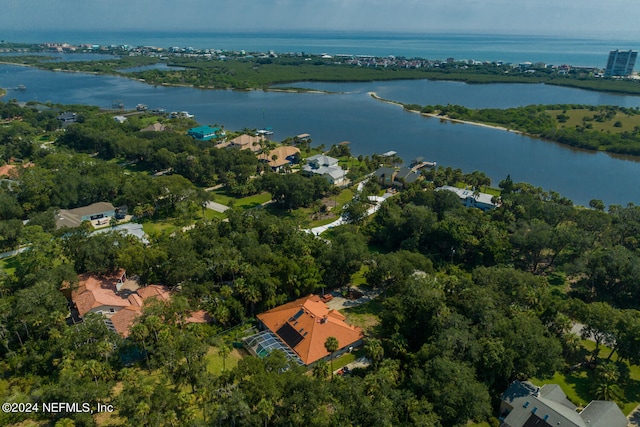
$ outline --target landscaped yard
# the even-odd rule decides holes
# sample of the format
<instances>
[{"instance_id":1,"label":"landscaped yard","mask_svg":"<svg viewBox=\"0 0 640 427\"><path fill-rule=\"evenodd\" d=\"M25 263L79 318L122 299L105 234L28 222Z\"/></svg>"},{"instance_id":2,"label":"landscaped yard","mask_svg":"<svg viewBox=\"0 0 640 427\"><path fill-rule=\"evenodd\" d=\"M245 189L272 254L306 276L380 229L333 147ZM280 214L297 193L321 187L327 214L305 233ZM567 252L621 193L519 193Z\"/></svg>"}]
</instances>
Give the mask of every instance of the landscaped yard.
<instances>
[{"instance_id":1,"label":"landscaped yard","mask_svg":"<svg viewBox=\"0 0 640 427\"><path fill-rule=\"evenodd\" d=\"M256 207L270 201L272 197L270 193L266 192L242 198L236 198L228 195L224 193L224 191L219 190L212 192L214 195L214 201L221 204L228 206L240 207L244 209L248 209Z\"/></svg>"},{"instance_id":2,"label":"landscaped yard","mask_svg":"<svg viewBox=\"0 0 640 427\"><path fill-rule=\"evenodd\" d=\"M238 363L246 354L243 350L233 348L224 361L224 364L222 356L219 355L219 348L211 346L206 356L207 371L218 376L223 370L223 365L227 371L236 367Z\"/></svg>"},{"instance_id":3,"label":"landscaped yard","mask_svg":"<svg viewBox=\"0 0 640 427\"><path fill-rule=\"evenodd\" d=\"M376 335L375 330L380 322L380 314L382 310L382 302L378 299L374 299L361 305L346 309L341 310L342 314L344 314L348 323L361 327L365 333L365 335Z\"/></svg>"},{"instance_id":4,"label":"landscaped yard","mask_svg":"<svg viewBox=\"0 0 640 427\"><path fill-rule=\"evenodd\" d=\"M570 372L557 372L553 377L549 378L539 379L534 378L530 381L537 385L550 384L558 384L572 402L578 406L584 406L594 399L590 389L593 381L589 378L590 368L583 367ZM619 384L624 393L624 401L621 408L623 413L627 415L637 406L640 404L640 367L633 365L629 366L630 378L626 384ZM583 339L582 344L585 350L590 353L595 349L595 343ZM599 356L606 359L611 350L605 346L601 346ZM613 355L612 360L617 362L617 354Z\"/></svg>"},{"instance_id":5,"label":"landscaped yard","mask_svg":"<svg viewBox=\"0 0 640 427\"><path fill-rule=\"evenodd\" d=\"M146 234L150 236L152 235L159 234L166 231L171 232L177 230L178 226L170 220L160 220L158 221L148 221L143 223L143 229Z\"/></svg>"}]
</instances>

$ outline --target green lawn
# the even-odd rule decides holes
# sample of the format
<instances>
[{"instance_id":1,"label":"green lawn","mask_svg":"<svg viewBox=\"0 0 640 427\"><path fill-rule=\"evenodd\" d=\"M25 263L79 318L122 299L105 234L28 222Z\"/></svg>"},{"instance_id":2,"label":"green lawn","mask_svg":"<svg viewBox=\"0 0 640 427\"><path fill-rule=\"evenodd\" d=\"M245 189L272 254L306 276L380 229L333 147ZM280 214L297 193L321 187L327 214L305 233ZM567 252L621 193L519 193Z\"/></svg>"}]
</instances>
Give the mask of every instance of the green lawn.
<instances>
[{"instance_id":1,"label":"green lawn","mask_svg":"<svg viewBox=\"0 0 640 427\"><path fill-rule=\"evenodd\" d=\"M382 310L382 301L378 298L361 305L343 310L341 311L345 316L348 323L361 327L366 335L376 336L376 329L380 322L380 314Z\"/></svg>"},{"instance_id":2,"label":"green lawn","mask_svg":"<svg viewBox=\"0 0 640 427\"><path fill-rule=\"evenodd\" d=\"M550 384L558 384L572 402L578 406L584 406L594 399L590 390L592 381L589 376L590 372L589 368L581 368L571 372L556 372L553 377L541 379L534 378L530 381L537 385ZM637 406L640 404L640 366L630 365L629 368L630 374L628 383L620 385L624 393L624 400L621 408L623 413L627 415ZM583 339L582 344L588 355L595 349L595 343ZM606 358L609 354L611 350L605 346L600 346L599 357ZM613 355L612 360L617 362L617 354Z\"/></svg>"},{"instance_id":3,"label":"green lawn","mask_svg":"<svg viewBox=\"0 0 640 427\"><path fill-rule=\"evenodd\" d=\"M218 219L222 219L226 218L226 214L221 212L219 212L209 209L205 209L204 218L208 220Z\"/></svg>"},{"instance_id":4,"label":"green lawn","mask_svg":"<svg viewBox=\"0 0 640 427\"><path fill-rule=\"evenodd\" d=\"M358 272L354 273L351 278L351 284L354 286L365 285L367 282L365 276L365 275L369 269L368 265L363 264Z\"/></svg>"},{"instance_id":5,"label":"green lawn","mask_svg":"<svg viewBox=\"0 0 640 427\"><path fill-rule=\"evenodd\" d=\"M332 217L316 220L310 222L309 224L309 228L319 227L320 226L329 224L337 220L339 218L336 216L332 216Z\"/></svg>"},{"instance_id":6,"label":"green lawn","mask_svg":"<svg viewBox=\"0 0 640 427\"><path fill-rule=\"evenodd\" d=\"M357 359L365 355L364 350L361 348L357 350L350 353L345 353L341 355L333 360L333 371L340 369L348 364L353 362Z\"/></svg>"},{"instance_id":7,"label":"green lawn","mask_svg":"<svg viewBox=\"0 0 640 427\"><path fill-rule=\"evenodd\" d=\"M240 207L244 209L248 209L256 207L270 201L272 197L270 193L266 192L242 198L238 198L227 195L224 191L218 190L212 192L214 195L214 201L221 204L228 206Z\"/></svg>"},{"instance_id":8,"label":"green lawn","mask_svg":"<svg viewBox=\"0 0 640 427\"><path fill-rule=\"evenodd\" d=\"M5 258L0 260L0 268L6 272L7 274L12 275L16 272L15 271L19 264L19 256L11 256L13 257Z\"/></svg>"},{"instance_id":9,"label":"green lawn","mask_svg":"<svg viewBox=\"0 0 640 427\"><path fill-rule=\"evenodd\" d=\"M143 229L146 234L152 236L150 235L160 234L164 232L170 232L174 231L179 227L169 219L167 220L149 221L143 222Z\"/></svg>"},{"instance_id":10,"label":"green lawn","mask_svg":"<svg viewBox=\"0 0 640 427\"><path fill-rule=\"evenodd\" d=\"M218 354L219 348L211 346L205 357L207 367L207 371L213 374L218 375L223 371L223 358ZM224 362L224 366L227 371L236 367L238 363L243 357L243 353L237 349L233 349L229 354Z\"/></svg>"}]
</instances>

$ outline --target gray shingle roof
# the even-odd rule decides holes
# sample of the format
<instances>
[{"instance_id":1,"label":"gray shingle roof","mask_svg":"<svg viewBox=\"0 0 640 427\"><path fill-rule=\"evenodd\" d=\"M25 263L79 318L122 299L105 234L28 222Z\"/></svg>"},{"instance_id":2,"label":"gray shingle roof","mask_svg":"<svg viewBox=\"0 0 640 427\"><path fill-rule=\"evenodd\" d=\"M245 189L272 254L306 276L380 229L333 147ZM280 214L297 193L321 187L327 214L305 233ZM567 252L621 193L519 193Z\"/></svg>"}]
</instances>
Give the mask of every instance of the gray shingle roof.
<instances>
[{"instance_id":1,"label":"gray shingle roof","mask_svg":"<svg viewBox=\"0 0 640 427\"><path fill-rule=\"evenodd\" d=\"M501 397L501 400L512 408L510 413L503 420L502 427L537 427L552 426L575 427L626 427L628 422L625 416L614 402L604 401L593 401L580 412L576 412L576 406L567 399L566 395L558 385L552 384L545 385L539 388L528 382L514 381Z\"/></svg>"}]
</instances>

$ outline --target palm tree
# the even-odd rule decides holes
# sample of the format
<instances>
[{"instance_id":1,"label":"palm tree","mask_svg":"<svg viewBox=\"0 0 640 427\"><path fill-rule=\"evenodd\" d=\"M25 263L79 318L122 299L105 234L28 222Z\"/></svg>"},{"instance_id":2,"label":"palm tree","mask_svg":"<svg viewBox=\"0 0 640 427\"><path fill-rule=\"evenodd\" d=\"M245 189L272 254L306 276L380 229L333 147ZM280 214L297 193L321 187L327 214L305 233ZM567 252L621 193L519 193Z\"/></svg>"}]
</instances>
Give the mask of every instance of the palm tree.
<instances>
[{"instance_id":1,"label":"palm tree","mask_svg":"<svg viewBox=\"0 0 640 427\"><path fill-rule=\"evenodd\" d=\"M364 347L365 353L372 362L376 368L384 356L384 350L380 341L380 340L373 338L369 338L366 342Z\"/></svg>"},{"instance_id":2,"label":"palm tree","mask_svg":"<svg viewBox=\"0 0 640 427\"><path fill-rule=\"evenodd\" d=\"M592 384L592 392L597 399L604 400L620 401L622 398L622 392L618 384L620 379L620 372L617 366L612 362L607 361L598 365L595 371L594 381Z\"/></svg>"},{"instance_id":3,"label":"palm tree","mask_svg":"<svg viewBox=\"0 0 640 427\"><path fill-rule=\"evenodd\" d=\"M218 353L219 356L222 357L223 365L222 371L224 372L226 369L226 360L231 351L231 348L227 345L225 344L220 347Z\"/></svg>"},{"instance_id":4,"label":"palm tree","mask_svg":"<svg viewBox=\"0 0 640 427\"><path fill-rule=\"evenodd\" d=\"M314 377L320 379L324 379L329 376L329 366L325 360L319 360L314 366L312 372Z\"/></svg>"},{"instance_id":5,"label":"palm tree","mask_svg":"<svg viewBox=\"0 0 640 427\"><path fill-rule=\"evenodd\" d=\"M332 336L331 336L326 339L326 340L324 344L326 350L330 353L331 373L332 379L333 377L333 356L332 358L333 353L339 349L339 343L337 338Z\"/></svg>"}]
</instances>

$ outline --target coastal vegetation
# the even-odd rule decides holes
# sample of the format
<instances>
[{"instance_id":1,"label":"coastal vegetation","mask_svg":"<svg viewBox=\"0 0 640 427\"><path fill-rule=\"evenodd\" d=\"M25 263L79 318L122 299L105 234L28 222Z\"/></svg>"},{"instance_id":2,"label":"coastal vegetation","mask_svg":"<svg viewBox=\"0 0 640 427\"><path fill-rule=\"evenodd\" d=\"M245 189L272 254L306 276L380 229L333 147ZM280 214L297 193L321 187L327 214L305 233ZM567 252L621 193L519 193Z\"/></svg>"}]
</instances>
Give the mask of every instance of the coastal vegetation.
<instances>
[{"instance_id":1,"label":"coastal vegetation","mask_svg":"<svg viewBox=\"0 0 640 427\"><path fill-rule=\"evenodd\" d=\"M129 115L125 123L114 122L111 113L90 106L22 105L0 102L0 159L10 159L17 172L0 184L0 244L3 250L26 247L25 251L3 261L0 277L0 397L7 402L100 402L114 405L115 413L98 416L87 413L0 413L0 425L13 425L30 420L46 425L275 425L333 426L345 424L373 426L395 425L462 426L472 421L498 424L495 401L514 379L580 385L567 394L578 404L604 397L615 400L627 413L640 403L640 237L640 206L606 206L594 199L589 208L577 207L561 195L505 178L493 193L498 206L489 212L465 208L453 192L434 190L441 185L464 185L476 191L492 183L485 174L444 167L427 170L421 179L385 201L374 217L360 217L318 238L303 230L318 201L357 194L359 202L384 190L371 180L359 194L355 185L336 194L326 183L293 173L274 174L248 150L217 149L215 141L197 141L184 134L194 122L142 113ZM311 293L347 290L357 284L379 292L379 298L354 310L349 318L368 327L363 351L374 363L347 376L330 376L322 366L308 375L278 352L263 360L232 348L251 332L256 313ZM85 316L83 323L73 323L63 291L83 273L106 274L120 268L144 284L164 284L176 293L170 304L150 304L136 320L127 340L109 330L99 316ZM61 208L79 207L97 201L126 205L139 222L152 225L148 244L114 231L94 235L88 226L56 230L53 214ZM543 128L561 119L569 127L582 115L603 115L607 111L557 106L552 109L525 109L505 117L524 126ZM354 181L376 168L385 158L371 155L346 162L360 169ZM214 320L209 325L188 325L184 320L190 310L205 309ZM600 124L622 132L629 125L616 109ZM210 199L232 206L222 217L201 214ZM56 117L62 111L75 111L80 120L63 128ZM168 132L140 132L152 119L164 123ZM337 145L328 152L348 157L348 145ZM227 131L230 138L247 130ZM452 107L449 114L468 114ZM618 388L610 388L611 372Z\"/></svg>"},{"instance_id":2,"label":"coastal vegetation","mask_svg":"<svg viewBox=\"0 0 640 427\"><path fill-rule=\"evenodd\" d=\"M519 132L583 149L603 151L619 154L640 155L640 110L636 108L629 108L613 106L557 105L535 105L504 109L487 108L481 109L472 109L458 105L431 105L401 104L405 109L451 120L485 124Z\"/></svg>"},{"instance_id":3,"label":"coastal vegetation","mask_svg":"<svg viewBox=\"0 0 640 427\"><path fill-rule=\"evenodd\" d=\"M159 56L131 56L125 51L115 50L113 59L99 59L88 61L52 61L50 56L2 56L3 62L35 66L42 69L113 74L136 78L155 85L186 85L205 88L224 89L267 89L274 85L306 81L337 82L357 82L414 79L448 80L476 84L501 83L541 83L579 88L589 90L629 94L640 94L640 83L636 80L603 78L590 71L579 69L562 72L544 67L535 68L531 67L523 68L516 65L493 63L470 64L465 61L443 61L414 58L387 63L380 58L364 63L346 58L323 57L318 55L284 54L267 56L257 53L253 55L228 52L221 56L188 54L184 56L168 54L161 60ZM152 65L160 62L174 68L130 71L126 68ZM409 66L404 63L412 61L416 64Z\"/></svg>"}]
</instances>

